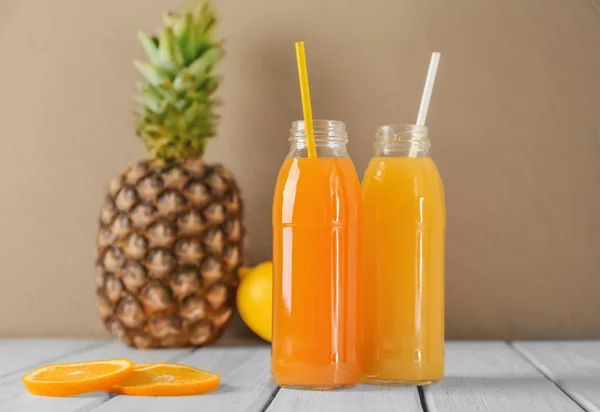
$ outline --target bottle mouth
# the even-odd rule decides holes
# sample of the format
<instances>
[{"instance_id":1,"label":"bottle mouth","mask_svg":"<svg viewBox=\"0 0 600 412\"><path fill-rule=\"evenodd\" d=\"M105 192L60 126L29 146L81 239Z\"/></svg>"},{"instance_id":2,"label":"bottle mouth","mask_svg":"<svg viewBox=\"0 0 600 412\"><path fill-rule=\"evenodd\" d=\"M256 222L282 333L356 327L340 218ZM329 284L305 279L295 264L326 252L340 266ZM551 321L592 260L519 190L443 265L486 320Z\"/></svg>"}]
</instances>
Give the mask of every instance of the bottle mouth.
<instances>
[{"instance_id":1,"label":"bottle mouth","mask_svg":"<svg viewBox=\"0 0 600 412\"><path fill-rule=\"evenodd\" d=\"M344 143L348 141L347 134L344 122L335 120L313 119L313 131L315 142L337 142ZM290 131L290 141L299 140L306 140L306 129L304 120L298 120L293 122Z\"/></svg>"},{"instance_id":2,"label":"bottle mouth","mask_svg":"<svg viewBox=\"0 0 600 412\"><path fill-rule=\"evenodd\" d=\"M397 142L406 142L424 144L422 143L429 145L428 129L427 126L407 124L394 124L390 125L379 126L377 130L376 137L376 142L388 142L392 143Z\"/></svg>"}]
</instances>

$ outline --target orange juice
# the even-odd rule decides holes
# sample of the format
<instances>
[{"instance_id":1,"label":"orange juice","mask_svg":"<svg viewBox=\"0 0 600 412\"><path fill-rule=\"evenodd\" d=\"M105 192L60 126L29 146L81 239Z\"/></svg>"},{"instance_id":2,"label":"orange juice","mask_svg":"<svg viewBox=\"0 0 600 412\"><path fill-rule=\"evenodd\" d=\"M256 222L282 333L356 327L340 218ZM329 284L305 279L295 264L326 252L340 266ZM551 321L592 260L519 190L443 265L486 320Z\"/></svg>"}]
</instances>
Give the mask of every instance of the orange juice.
<instances>
[{"instance_id":1,"label":"orange juice","mask_svg":"<svg viewBox=\"0 0 600 412\"><path fill-rule=\"evenodd\" d=\"M360 380L359 355L359 273L361 218L361 198L359 182L352 161L348 158L321 157L317 158L286 158L279 173L273 203L273 251L274 273L273 302L272 377L278 385L283 386L316 389L327 389L355 385ZM317 151L322 153L329 150L319 145L316 126Z\"/></svg>"},{"instance_id":2,"label":"orange juice","mask_svg":"<svg viewBox=\"0 0 600 412\"><path fill-rule=\"evenodd\" d=\"M412 143L403 141L408 138L401 133L391 135L400 140L380 144L379 154L386 152L384 157L374 157L370 162L362 182L364 215L363 258L363 332L362 340L363 362L363 382L377 384L422 384L442 379L444 371L444 245L445 211L443 187L436 165L424 149L419 152L420 157L407 157L407 152Z\"/></svg>"}]
</instances>

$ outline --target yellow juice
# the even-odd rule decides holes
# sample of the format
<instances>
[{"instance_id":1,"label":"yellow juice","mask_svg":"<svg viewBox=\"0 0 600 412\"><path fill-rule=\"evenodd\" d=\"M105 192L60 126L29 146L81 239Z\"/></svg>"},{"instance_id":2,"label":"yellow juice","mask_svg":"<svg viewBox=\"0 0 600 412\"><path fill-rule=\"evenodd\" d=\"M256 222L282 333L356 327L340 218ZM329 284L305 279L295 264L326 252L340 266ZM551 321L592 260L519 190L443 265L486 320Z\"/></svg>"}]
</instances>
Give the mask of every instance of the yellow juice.
<instances>
[{"instance_id":1,"label":"yellow juice","mask_svg":"<svg viewBox=\"0 0 600 412\"><path fill-rule=\"evenodd\" d=\"M363 198L363 249L362 292L363 296L362 367L362 382L376 384L425 383L440 380L444 372L444 248L445 210L443 186L436 166L430 157L376 157L371 160L362 182Z\"/></svg>"}]
</instances>

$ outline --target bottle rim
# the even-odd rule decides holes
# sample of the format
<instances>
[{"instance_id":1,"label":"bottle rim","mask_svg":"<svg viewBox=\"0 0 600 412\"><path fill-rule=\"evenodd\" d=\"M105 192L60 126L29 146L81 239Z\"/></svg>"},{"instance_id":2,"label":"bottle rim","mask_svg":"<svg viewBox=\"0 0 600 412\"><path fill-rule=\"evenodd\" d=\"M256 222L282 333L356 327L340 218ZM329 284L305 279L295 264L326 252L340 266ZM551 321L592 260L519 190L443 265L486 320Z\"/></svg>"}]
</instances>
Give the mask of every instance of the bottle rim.
<instances>
[{"instance_id":1,"label":"bottle rim","mask_svg":"<svg viewBox=\"0 0 600 412\"><path fill-rule=\"evenodd\" d=\"M425 143L429 143L428 131L428 127L423 125L405 124L390 124L377 127L376 140L380 142L402 142Z\"/></svg>"},{"instance_id":2,"label":"bottle rim","mask_svg":"<svg viewBox=\"0 0 600 412\"><path fill-rule=\"evenodd\" d=\"M313 130L315 142L334 142L345 143L348 141L345 123L341 121L322 119L313 119ZM306 141L305 121L303 120L295 120L291 125L289 141Z\"/></svg>"}]
</instances>

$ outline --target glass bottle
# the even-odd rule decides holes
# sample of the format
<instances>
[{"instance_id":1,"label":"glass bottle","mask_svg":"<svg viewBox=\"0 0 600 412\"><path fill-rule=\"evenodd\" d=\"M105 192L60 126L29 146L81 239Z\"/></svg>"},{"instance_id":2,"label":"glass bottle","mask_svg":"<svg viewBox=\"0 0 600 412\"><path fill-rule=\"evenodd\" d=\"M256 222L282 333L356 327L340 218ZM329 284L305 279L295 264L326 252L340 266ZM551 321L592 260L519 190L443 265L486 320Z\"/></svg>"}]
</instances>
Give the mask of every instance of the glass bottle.
<instances>
[{"instance_id":1,"label":"glass bottle","mask_svg":"<svg viewBox=\"0 0 600 412\"><path fill-rule=\"evenodd\" d=\"M378 128L375 140L375 154L369 164L362 183L364 214L362 288L363 300L362 349L363 353L362 382L374 384L424 384L440 380L444 373L444 254L445 214L444 191L437 167L429 155L430 144L427 127L414 125L386 125Z\"/></svg>"},{"instance_id":2,"label":"glass bottle","mask_svg":"<svg viewBox=\"0 0 600 412\"><path fill-rule=\"evenodd\" d=\"M359 354L359 271L361 223L361 197L359 181L353 164L346 150L347 136L344 122L328 120L313 120L317 158L309 158L303 120L294 122L291 129L290 150L279 172L273 202L273 251L274 273L273 302L273 329L271 370L274 381L280 386L313 389L329 389L355 385L360 379Z\"/></svg>"}]
</instances>

